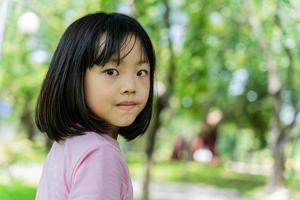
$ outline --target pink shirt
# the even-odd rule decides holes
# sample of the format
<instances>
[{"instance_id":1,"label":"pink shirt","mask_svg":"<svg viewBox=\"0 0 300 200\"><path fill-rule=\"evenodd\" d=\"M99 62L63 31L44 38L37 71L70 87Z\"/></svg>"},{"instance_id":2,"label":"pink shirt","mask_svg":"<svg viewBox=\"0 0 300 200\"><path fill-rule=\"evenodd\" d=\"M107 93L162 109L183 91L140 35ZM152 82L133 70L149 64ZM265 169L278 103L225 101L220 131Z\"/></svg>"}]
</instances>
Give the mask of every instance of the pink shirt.
<instances>
[{"instance_id":1,"label":"pink shirt","mask_svg":"<svg viewBox=\"0 0 300 200\"><path fill-rule=\"evenodd\" d=\"M107 135L101 135L91 132L89 132L84 135L70 138L61 143L54 142L54 143L48 155L46 162L44 163L42 175L38 186L38 190L36 196L36 200L133 200L133 192L132 185L127 165L121 152L117 141Z\"/></svg>"}]
</instances>

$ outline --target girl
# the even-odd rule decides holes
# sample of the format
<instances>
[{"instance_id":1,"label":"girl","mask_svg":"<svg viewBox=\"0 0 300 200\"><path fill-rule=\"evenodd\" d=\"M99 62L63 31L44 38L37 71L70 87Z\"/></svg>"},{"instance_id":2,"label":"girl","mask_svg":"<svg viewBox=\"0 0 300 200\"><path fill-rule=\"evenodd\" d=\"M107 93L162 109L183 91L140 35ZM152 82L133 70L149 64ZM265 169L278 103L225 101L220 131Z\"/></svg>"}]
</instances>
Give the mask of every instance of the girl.
<instances>
[{"instance_id":1,"label":"girl","mask_svg":"<svg viewBox=\"0 0 300 200\"><path fill-rule=\"evenodd\" d=\"M95 13L84 16L72 23L67 29L63 35L53 56L49 70L43 83L37 104L36 115L36 124L41 132L45 132L50 139L55 140L44 165L35 200L121 200L133 199L133 191L127 165L120 150L117 138L119 134L128 140L132 140L146 131L151 118L153 94L153 80L155 65L155 54L150 40L146 32L136 20L126 15L115 13Z\"/></svg>"}]
</instances>

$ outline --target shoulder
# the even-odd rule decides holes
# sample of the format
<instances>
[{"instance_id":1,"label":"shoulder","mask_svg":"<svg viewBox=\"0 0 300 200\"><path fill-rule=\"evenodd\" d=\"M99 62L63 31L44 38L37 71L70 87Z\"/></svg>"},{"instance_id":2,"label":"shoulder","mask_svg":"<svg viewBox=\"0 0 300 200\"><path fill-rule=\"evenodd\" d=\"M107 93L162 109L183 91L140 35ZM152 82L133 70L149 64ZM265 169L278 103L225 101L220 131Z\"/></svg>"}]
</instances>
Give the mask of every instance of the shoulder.
<instances>
[{"instance_id":1,"label":"shoulder","mask_svg":"<svg viewBox=\"0 0 300 200\"><path fill-rule=\"evenodd\" d=\"M69 198L74 199L71 197L81 197L81 199L91 199L93 194L94 199L101 197L108 199L120 199L120 195L123 189L123 185L124 181L129 182L130 178L126 163L122 154L118 146L118 143L105 136L94 133L87 133L87 134L71 138L65 141L62 145L65 145L65 149L66 155L64 155L70 165L65 168L67 185L70 194Z\"/></svg>"},{"instance_id":2,"label":"shoulder","mask_svg":"<svg viewBox=\"0 0 300 200\"><path fill-rule=\"evenodd\" d=\"M121 152L118 146L110 141L104 136L93 132L88 132L83 135L77 136L67 139L60 145L64 146L64 150L63 154L65 164L64 164L68 179L71 183L73 179L74 181L74 176L80 168L85 168L89 165L94 165L90 167L95 167L95 165L102 165L104 164L110 166L115 166L116 168L120 168L120 166L124 165L124 160Z\"/></svg>"},{"instance_id":3,"label":"shoulder","mask_svg":"<svg viewBox=\"0 0 300 200\"><path fill-rule=\"evenodd\" d=\"M92 132L87 132L83 135L75 136L67 139L65 142L65 148L68 152L79 155L84 154L84 153L96 150L103 148L110 148L119 151L119 149L117 145L115 145L108 140L107 140L105 136Z\"/></svg>"},{"instance_id":4,"label":"shoulder","mask_svg":"<svg viewBox=\"0 0 300 200\"><path fill-rule=\"evenodd\" d=\"M83 135L76 136L66 139L63 145L64 147L64 155L66 163L68 167L73 169L75 168L88 158L92 156L93 157L98 157L98 159L107 160L105 159L113 158L117 160L122 160L122 154L117 144L114 144L110 141L104 136L93 132L88 132Z\"/></svg>"}]
</instances>

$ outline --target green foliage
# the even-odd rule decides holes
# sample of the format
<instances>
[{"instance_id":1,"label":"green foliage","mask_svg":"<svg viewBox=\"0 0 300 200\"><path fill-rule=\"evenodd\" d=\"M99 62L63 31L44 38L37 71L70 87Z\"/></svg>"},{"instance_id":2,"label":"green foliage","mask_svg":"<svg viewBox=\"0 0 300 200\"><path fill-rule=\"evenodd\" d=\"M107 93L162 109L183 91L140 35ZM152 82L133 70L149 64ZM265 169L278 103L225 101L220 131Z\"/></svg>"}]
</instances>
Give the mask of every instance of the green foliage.
<instances>
[{"instance_id":1,"label":"green foliage","mask_svg":"<svg viewBox=\"0 0 300 200\"><path fill-rule=\"evenodd\" d=\"M0 184L0 199L3 200L15 200L34 199L35 197L36 187L28 184L28 183L23 182L15 180L7 184L1 183Z\"/></svg>"},{"instance_id":2,"label":"green foliage","mask_svg":"<svg viewBox=\"0 0 300 200\"><path fill-rule=\"evenodd\" d=\"M34 143L26 138L25 134L20 134L15 137L5 138L1 138L0 145L0 167L3 166L9 166L18 163L40 162L44 160L46 153L46 149L42 146L43 145L38 143Z\"/></svg>"},{"instance_id":3,"label":"green foliage","mask_svg":"<svg viewBox=\"0 0 300 200\"><path fill-rule=\"evenodd\" d=\"M236 147L238 143L237 138L237 131L234 126L227 125L222 127L219 132L219 135L217 147L217 151L221 158L226 159L234 159L234 154Z\"/></svg>"},{"instance_id":4,"label":"green foliage","mask_svg":"<svg viewBox=\"0 0 300 200\"><path fill-rule=\"evenodd\" d=\"M171 10L171 26L180 26L183 31L179 46L174 38L176 72L174 73L175 81L174 92L171 97L169 109L160 116L163 125L159 135L157 148L165 152L171 147L173 135L181 134L191 139L199 132L207 112L213 109L218 109L222 111L224 116L220 129L219 151L227 158L239 158L258 149L267 148L266 135L268 131L271 112L271 101L268 93L267 66L264 55L252 29L249 24L250 14L257 18L262 25L262 31L274 51L283 83L288 83L282 95L284 105L294 104L299 106L300 82L300 70L295 67L299 65L300 42L299 25L296 11L300 6L294 1L251 1L251 8L243 1L230 1L226 0L210 1L206 0L194 1L169 1ZM0 64L0 98L12 104L13 110L10 122L22 128L31 125L21 119L25 112L33 120L36 98L53 53L60 37L67 26L77 18L87 13L101 10L109 12L116 11L124 6L128 8L128 2L119 0L110 1L100 0L90 0L84 1L74 0L56 1L43 0L28 4L14 1L10 4L4 41L3 58ZM165 83L170 53L168 49L167 31L164 27L163 0L147 0L143 1L134 1L138 20L144 25L152 40L157 54L157 70L156 79ZM17 28L18 17L27 10L33 10L40 17L41 25L38 32L30 35L22 34ZM237 95L230 94L230 86L237 70L246 70L248 77L244 86L244 91ZM31 56L36 50L42 50L48 53L48 59L40 64L32 61ZM290 49L293 60L292 78L288 78L286 73L289 59L284 48L285 44ZM279 30L273 19L275 12L279 12L285 33ZM254 140L240 148L237 144L244 141ZM138 143L133 143L141 152L143 146ZM254 92L256 96L253 100L249 96ZM177 33L178 29L170 29L173 34ZM276 10L278 2L281 10ZM243 130L249 130L245 135ZM148 142L144 139L142 143ZM21 129L25 131L30 129Z\"/></svg>"}]
</instances>

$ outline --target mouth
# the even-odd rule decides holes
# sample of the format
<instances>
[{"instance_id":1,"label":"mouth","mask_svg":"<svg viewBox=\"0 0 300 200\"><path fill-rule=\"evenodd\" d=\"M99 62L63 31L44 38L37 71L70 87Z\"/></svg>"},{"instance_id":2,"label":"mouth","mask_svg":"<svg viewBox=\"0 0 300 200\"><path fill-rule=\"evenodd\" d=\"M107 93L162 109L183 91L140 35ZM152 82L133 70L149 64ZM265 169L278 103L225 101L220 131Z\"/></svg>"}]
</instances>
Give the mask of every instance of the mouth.
<instances>
[{"instance_id":1,"label":"mouth","mask_svg":"<svg viewBox=\"0 0 300 200\"><path fill-rule=\"evenodd\" d=\"M138 104L135 102L123 102L118 104L117 103L117 107L123 110L124 110L128 111L133 109Z\"/></svg>"}]
</instances>

